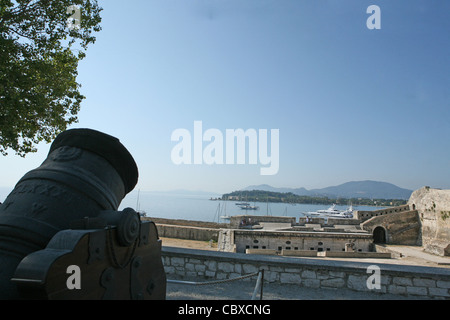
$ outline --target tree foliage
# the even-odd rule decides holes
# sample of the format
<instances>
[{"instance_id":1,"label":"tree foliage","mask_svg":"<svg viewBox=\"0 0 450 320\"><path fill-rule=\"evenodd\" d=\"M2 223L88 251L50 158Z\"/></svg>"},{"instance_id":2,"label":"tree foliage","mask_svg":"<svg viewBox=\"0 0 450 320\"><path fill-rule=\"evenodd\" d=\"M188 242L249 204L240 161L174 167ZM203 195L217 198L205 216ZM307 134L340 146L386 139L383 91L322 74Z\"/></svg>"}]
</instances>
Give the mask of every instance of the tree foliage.
<instances>
[{"instance_id":1,"label":"tree foliage","mask_svg":"<svg viewBox=\"0 0 450 320\"><path fill-rule=\"evenodd\" d=\"M36 144L42 141L50 142L69 125L77 121L77 114L84 96L79 92L80 84L76 82L78 62L85 57L86 48L95 42L94 32L100 31L101 9L95 0L0 0L0 153L7 155L7 149L11 149L21 156L36 151ZM69 18L74 16L75 10L80 19L70 26Z\"/></svg>"}]
</instances>

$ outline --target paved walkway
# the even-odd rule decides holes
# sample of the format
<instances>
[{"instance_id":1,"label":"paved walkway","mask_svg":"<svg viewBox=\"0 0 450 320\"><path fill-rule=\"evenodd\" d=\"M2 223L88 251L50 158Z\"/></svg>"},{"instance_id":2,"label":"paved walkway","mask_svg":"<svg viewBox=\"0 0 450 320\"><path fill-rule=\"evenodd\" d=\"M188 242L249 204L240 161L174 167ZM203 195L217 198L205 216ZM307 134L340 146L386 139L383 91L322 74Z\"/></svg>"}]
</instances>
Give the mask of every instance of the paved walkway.
<instances>
[{"instance_id":1,"label":"paved walkway","mask_svg":"<svg viewBox=\"0 0 450 320\"><path fill-rule=\"evenodd\" d=\"M422 247L418 246L412 246L390 245L383 246L390 251L399 255L401 255L398 260L405 264L409 264L438 267L450 267L450 257L439 256L425 252L424 252Z\"/></svg>"}]
</instances>

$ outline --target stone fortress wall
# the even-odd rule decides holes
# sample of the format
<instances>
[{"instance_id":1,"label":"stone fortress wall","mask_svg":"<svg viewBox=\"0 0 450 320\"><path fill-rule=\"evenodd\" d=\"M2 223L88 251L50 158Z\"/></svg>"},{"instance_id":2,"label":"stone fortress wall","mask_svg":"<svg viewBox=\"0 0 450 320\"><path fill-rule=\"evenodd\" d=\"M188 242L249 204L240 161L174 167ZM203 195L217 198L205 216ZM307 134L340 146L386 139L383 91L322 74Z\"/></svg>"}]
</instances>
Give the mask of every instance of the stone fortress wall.
<instances>
[{"instance_id":1,"label":"stone fortress wall","mask_svg":"<svg viewBox=\"0 0 450 320\"><path fill-rule=\"evenodd\" d=\"M219 252L167 247L163 247L162 255L166 273L173 277L190 278L194 277L215 280L230 279L263 269L265 270L265 281L295 284L303 287L320 288L347 288L358 291L374 290L367 285L370 276L369 263L350 261L331 261L319 259L309 259L300 257L343 255L354 254L364 257L377 247L376 243L422 246L426 251L443 256L449 256L450 240L450 190L441 190L425 187L414 192L407 205L383 210L357 212L354 219L343 219L301 218L297 221L289 217L253 217L251 222L246 216L233 217L229 225L215 225L198 222L185 222L190 226L172 225L167 221L157 222L159 236L218 241ZM375 290L380 293L389 293L428 298L439 298L450 299L450 270L446 268L426 267L376 263L381 270L381 287ZM296 255L295 259L288 256Z\"/></svg>"},{"instance_id":2,"label":"stone fortress wall","mask_svg":"<svg viewBox=\"0 0 450 320\"><path fill-rule=\"evenodd\" d=\"M428 187L424 187L413 192L408 202L408 204L412 209L417 211L418 213L421 226L420 231L420 243L424 248L425 251L443 256L450 256L450 190L445 190L435 189Z\"/></svg>"},{"instance_id":3,"label":"stone fortress wall","mask_svg":"<svg viewBox=\"0 0 450 320\"><path fill-rule=\"evenodd\" d=\"M257 216L232 216L229 224L193 221L182 221L156 218L152 219L157 224L159 236L164 237L207 241L211 240L219 242L219 251L244 252L248 249L267 249L279 251L296 250L304 252L308 250L319 251L345 251L347 243L353 243L354 251L365 252L374 250L370 243L424 246L424 251L443 256L450 256L450 190L442 190L425 187L413 192L407 205L372 211L356 211L353 219L338 219L308 218L302 217L297 220L291 217ZM278 227L268 230L263 227L272 224L278 224Z\"/></svg>"},{"instance_id":4,"label":"stone fortress wall","mask_svg":"<svg viewBox=\"0 0 450 320\"><path fill-rule=\"evenodd\" d=\"M422 246L425 252L443 256L450 256L450 190L435 189L428 187L424 187L413 192L406 206L390 208L381 211L365 212L361 212L359 218L363 221L361 224L362 228L372 233L374 238L374 242L383 242L388 244L411 245Z\"/></svg>"},{"instance_id":5,"label":"stone fortress wall","mask_svg":"<svg viewBox=\"0 0 450 320\"><path fill-rule=\"evenodd\" d=\"M424 299L450 299L450 269L388 264L373 264L365 262L339 261L333 261L318 259L281 257L280 256L207 251L172 247L162 247L162 258L166 273L170 279L205 279L201 281L229 280L264 270L264 282L274 282L284 284L295 285L306 288L313 288L336 289L336 298L339 299L339 289L343 288L361 292L375 292L381 294L391 294ZM379 268L379 286L372 286L373 281L374 267Z\"/></svg>"}]
</instances>

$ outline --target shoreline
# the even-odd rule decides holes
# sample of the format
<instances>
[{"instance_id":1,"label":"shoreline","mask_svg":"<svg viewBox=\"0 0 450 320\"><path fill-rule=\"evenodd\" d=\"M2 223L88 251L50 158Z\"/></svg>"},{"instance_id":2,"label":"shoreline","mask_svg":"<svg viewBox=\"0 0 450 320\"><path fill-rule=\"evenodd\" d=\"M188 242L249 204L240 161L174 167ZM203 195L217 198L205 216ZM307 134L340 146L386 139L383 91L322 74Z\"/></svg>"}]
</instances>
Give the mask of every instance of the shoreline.
<instances>
[{"instance_id":1,"label":"shoreline","mask_svg":"<svg viewBox=\"0 0 450 320\"><path fill-rule=\"evenodd\" d=\"M231 200L223 199L215 198L217 199L211 198L210 199L206 199L206 200L211 201L219 201L236 202L240 202L242 201L252 203L266 204L269 203L269 204L274 203L290 205L312 205L323 206L335 204L338 206L349 206L346 204L336 204L335 202L321 203L316 203L294 202L273 201L251 200ZM353 204L354 206L363 207L384 208L394 207L397 205L383 205L377 206L379 205L361 204ZM408 200L396 199L391 199L394 201L405 201L405 204L407 204ZM330 199L333 200L339 200L337 199Z\"/></svg>"}]
</instances>

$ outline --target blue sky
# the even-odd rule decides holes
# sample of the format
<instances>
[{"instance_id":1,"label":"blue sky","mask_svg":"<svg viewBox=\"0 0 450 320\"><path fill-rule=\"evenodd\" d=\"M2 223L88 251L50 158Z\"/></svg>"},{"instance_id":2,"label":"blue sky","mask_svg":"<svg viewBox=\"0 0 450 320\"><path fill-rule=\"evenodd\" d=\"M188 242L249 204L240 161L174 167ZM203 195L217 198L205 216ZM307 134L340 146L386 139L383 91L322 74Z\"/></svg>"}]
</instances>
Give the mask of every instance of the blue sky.
<instances>
[{"instance_id":1,"label":"blue sky","mask_svg":"<svg viewBox=\"0 0 450 320\"><path fill-rule=\"evenodd\" d=\"M92 128L118 137L136 159L140 174L138 189L151 191L179 189L202 190L224 193L251 185L264 183L279 187L321 188L346 182L366 179L389 182L405 188L416 189L425 185L450 189L450 2L434 0L405 0L393 1L371 0L191 0L136 0L128 1L108 0L99 2L103 9L102 31L97 34L97 42L88 49L86 58L80 63L78 82L82 84L81 92L86 96L79 114L79 123L71 126ZM171 151L177 143L170 140L173 130L184 128L193 133L194 121L202 121L203 129L216 128L225 134L226 129L279 129L279 172L268 177L260 175L260 165L175 165L171 159ZM0 158L2 177L0 186L11 187L27 172L39 166L49 150L49 145L41 144L38 152L23 159L13 154ZM368 30L366 8L374 4L381 8L381 30Z\"/></svg>"}]
</instances>

